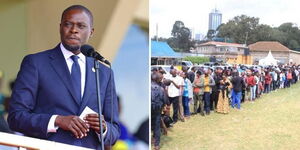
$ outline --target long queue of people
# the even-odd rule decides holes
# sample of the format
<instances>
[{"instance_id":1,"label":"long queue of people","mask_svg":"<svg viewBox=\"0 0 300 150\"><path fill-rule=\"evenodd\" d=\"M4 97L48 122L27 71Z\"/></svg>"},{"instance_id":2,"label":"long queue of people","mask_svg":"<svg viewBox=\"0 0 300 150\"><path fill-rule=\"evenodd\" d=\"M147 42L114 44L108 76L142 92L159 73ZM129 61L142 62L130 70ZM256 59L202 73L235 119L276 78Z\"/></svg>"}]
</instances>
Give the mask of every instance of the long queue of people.
<instances>
[{"instance_id":1,"label":"long queue of people","mask_svg":"<svg viewBox=\"0 0 300 150\"><path fill-rule=\"evenodd\" d=\"M247 68L240 65L228 68L218 67L214 68L216 69L193 66L189 72L187 67L183 66L181 71L172 66L170 69L170 74L168 74L161 68L153 68L151 75L151 127L153 132L153 136L152 140L155 150L159 149L161 132L167 134L166 128L171 127L179 120L183 122L189 119L191 115L195 115L199 114L203 116L210 115L211 111L223 114L229 113L230 107L240 110L241 108L241 103L248 101L253 102L262 95L283 88L288 88L299 80L299 76L300 66L293 65L279 66L271 66L263 67L255 66ZM170 109L172 105L173 113L172 118L170 115Z\"/></svg>"}]
</instances>

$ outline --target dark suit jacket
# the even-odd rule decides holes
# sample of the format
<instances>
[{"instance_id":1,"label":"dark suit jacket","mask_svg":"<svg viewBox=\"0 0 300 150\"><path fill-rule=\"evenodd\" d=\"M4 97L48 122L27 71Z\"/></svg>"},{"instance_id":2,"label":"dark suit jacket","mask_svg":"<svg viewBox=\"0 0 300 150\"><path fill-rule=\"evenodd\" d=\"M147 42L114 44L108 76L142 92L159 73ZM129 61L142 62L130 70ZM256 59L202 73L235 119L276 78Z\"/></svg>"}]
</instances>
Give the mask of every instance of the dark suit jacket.
<instances>
[{"instance_id":1,"label":"dark suit jacket","mask_svg":"<svg viewBox=\"0 0 300 150\"><path fill-rule=\"evenodd\" d=\"M8 119L9 125L12 130L23 133L28 136L69 144L96 149L100 149L100 143L97 134L93 131L88 132L88 136L81 139L76 139L71 132L60 129L58 129L56 133L47 133L47 126L52 115L80 115L86 106L90 107L94 111L98 112L96 91L95 74L92 70L94 63L92 58L86 57L86 78L84 94L80 104L76 99L69 71L66 62L59 46L59 45L53 49L38 53L29 55L24 58L20 68L12 94ZM101 64L100 67L100 84L102 109L102 113L107 123L107 133L104 140L105 145L113 144L118 138L120 134L118 119L118 112L117 99L113 75L110 76L111 70L107 67Z\"/></svg>"}]
</instances>

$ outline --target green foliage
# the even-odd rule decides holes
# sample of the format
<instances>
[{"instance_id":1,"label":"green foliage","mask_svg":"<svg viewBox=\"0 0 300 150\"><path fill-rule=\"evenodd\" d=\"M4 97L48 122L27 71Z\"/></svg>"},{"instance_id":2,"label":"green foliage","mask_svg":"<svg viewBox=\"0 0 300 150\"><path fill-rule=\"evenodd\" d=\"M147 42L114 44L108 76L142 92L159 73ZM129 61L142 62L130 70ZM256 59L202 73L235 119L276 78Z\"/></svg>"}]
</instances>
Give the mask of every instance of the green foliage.
<instances>
[{"instance_id":1,"label":"green foliage","mask_svg":"<svg viewBox=\"0 0 300 150\"><path fill-rule=\"evenodd\" d=\"M222 38L229 39L236 43L245 44L249 44L247 45L254 43L258 41L277 41L281 43L287 47L291 49L300 49L300 32L299 27L292 23L284 23L279 26L280 27L275 27L273 28L268 25L263 24L259 24L259 18L251 17L244 15L240 15L242 16L237 16L230 20L226 23L225 24L221 24L217 29L218 33L217 37Z\"/></svg>"},{"instance_id":2,"label":"green foliage","mask_svg":"<svg viewBox=\"0 0 300 150\"><path fill-rule=\"evenodd\" d=\"M206 36L209 41L210 41L215 37L216 31L211 29L210 31L209 29Z\"/></svg>"},{"instance_id":3,"label":"green foliage","mask_svg":"<svg viewBox=\"0 0 300 150\"><path fill-rule=\"evenodd\" d=\"M167 42L175 51L180 52L189 52L189 49L192 47L194 47L194 44L192 40L191 42L191 34L190 30L186 27L185 27L183 22L181 21L175 21L171 34L173 36L171 37L167 40Z\"/></svg>"},{"instance_id":4,"label":"green foliage","mask_svg":"<svg viewBox=\"0 0 300 150\"><path fill-rule=\"evenodd\" d=\"M183 59L186 61L190 61L194 64L197 63L198 64L202 64L206 62L209 62L209 57L200 56L202 57L198 56L187 56Z\"/></svg>"},{"instance_id":5,"label":"green foliage","mask_svg":"<svg viewBox=\"0 0 300 150\"><path fill-rule=\"evenodd\" d=\"M246 41L247 45L249 43L253 43L256 41L255 36L257 27L259 22L259 18L251 17L244 15L240 15L242 16L237 16L230 20L226 24L222 24L218 29L218 37L231 38L234 42L244 44Z\"/></svg>"}]
</instances>

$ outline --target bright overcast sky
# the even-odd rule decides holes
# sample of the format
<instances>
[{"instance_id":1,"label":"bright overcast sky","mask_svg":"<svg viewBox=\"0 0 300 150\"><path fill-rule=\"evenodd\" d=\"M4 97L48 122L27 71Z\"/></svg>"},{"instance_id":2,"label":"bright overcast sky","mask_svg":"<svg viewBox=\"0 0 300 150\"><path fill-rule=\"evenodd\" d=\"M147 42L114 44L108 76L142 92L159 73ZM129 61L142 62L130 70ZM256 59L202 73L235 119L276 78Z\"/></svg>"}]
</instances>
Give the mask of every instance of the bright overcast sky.
<instances>
[{"instance_id":1,"label":"bright overcast sky","mask_svg":"<svg viewBox=\"0 0 300 150\"><path fill-rule=\"evenodd\" d=\"M239 15L244 14L248 16L261 18L259 24L266 24L271 26L276 27L283 23L287 22L291 22L296 23L299 27L300 23L300 0L150 0L150 36L153 37L156 33L156 24L158 24L158 37L170 37L173 25L176 20L180 20L184 22L185 26L191 29L196 33L206 34L208 29L208 17L210 12L215 8L221 11L222 15L222 23L226 23L226 22L234 17Z\"/></svg>"}]
</instances>

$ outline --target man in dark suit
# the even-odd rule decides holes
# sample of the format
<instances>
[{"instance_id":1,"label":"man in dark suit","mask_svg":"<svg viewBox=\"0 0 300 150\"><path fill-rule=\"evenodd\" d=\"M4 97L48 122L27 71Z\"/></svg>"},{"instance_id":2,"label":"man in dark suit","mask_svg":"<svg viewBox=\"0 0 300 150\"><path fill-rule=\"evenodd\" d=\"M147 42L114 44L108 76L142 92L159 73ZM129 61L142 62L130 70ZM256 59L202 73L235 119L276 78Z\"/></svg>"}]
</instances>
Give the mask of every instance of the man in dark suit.
<instances>
[{"instance_id":1,"label":"man in dark suit","mask_svg":"<svg viewBox=\"0 0 300 150\"><path fill-rule=\"evenodd\" d=\"M28 55L24 58L13 89L8 119L9 125L12 130L20 132L28 136L74 145L96 149L100 149L100 131L99 118L96 113L90 113L85 115L84 119L78 118L84 109L88 108L98 113L95 77L95 71L93 68L93 58L85 57L80 51L81 45L86 44L88 40L93 34L93 17L90 11L82 5L73 5L66 9L62 14L60 26L60 31L61 43L54 48L40 53ZM113 76L110 69L104 65L100 65L100 90L103 120L104 144L109 145L114 144L120 134L118 119L118 114L117 99Z\"/></svg>"}]
</instances>

